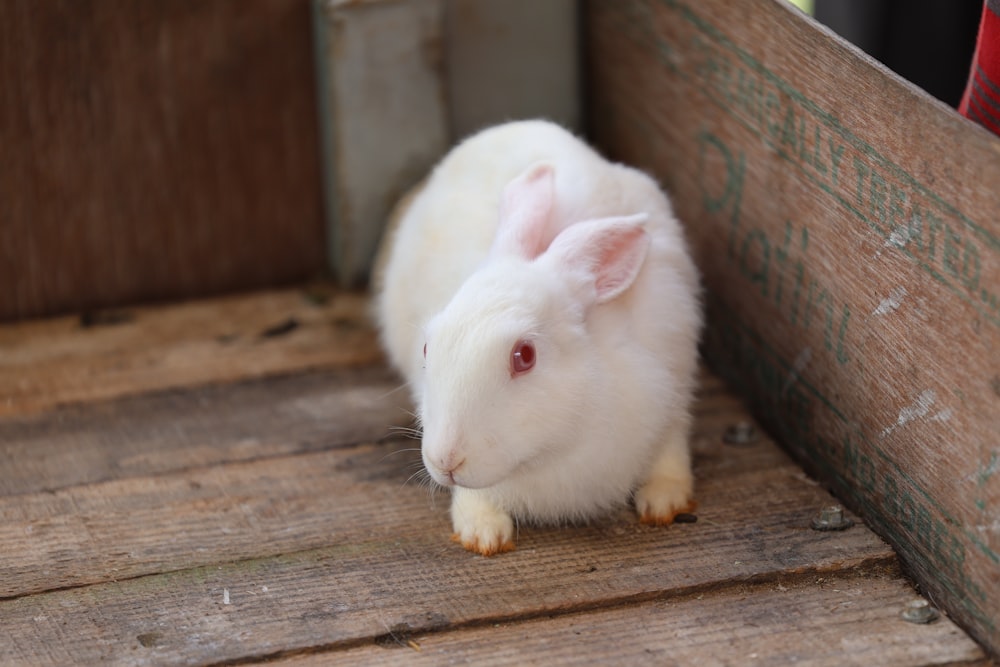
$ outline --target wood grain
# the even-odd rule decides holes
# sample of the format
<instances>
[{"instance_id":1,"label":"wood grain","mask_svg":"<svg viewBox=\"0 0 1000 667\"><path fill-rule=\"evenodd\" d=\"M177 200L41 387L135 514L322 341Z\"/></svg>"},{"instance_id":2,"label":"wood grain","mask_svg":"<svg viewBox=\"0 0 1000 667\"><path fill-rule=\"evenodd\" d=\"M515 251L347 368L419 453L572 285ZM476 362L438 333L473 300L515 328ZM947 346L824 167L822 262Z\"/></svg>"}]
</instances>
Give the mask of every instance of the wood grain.
<instances>
[{"instance_id":1,"label":"wood grain","mask_svg":"<svg viewBox=\"0 0 1000 667\"><path fill-rule=\"evenodd\" d=\"M797 468L770 442L763 440L718 458L699 458L699 523L663 529L640 526L628 510L585 527L549 528L521 527L518 550L502 558L478 559L450 542L444 498L432 506L426 491L407 481L412 459L389 455L399 445L363 446L93 485L0 499L0 533L6 555L0 567L0 625L4 636L17 638L0 661L60 662L69 654L79 661L206 663L251 658L321 646L348 646L367 641L404 622L415 631L557 613L655 598L664 592L701 589L730 581L767 580L788 573L823 573L894 563L891 550L862 525L842 533L818 533L807 528L812 514L831 500L823 490L797 476ZM144 638L157 649L139 652Z\"/></svg>"},{"instance_id":2,"label":"wood grain","mask_svg":"<svg viewBox=\"0 0 1000 667\"><path fill-rule=\"evenodd\" d=\"M749 399L758 417L811 469L827 481L895 545L918 578L995 653L1000 650L1000 445L1000 230L994 212L1000 208L1000 140L904 82L787 5L776 0L744 2L658 0L590 1L587 8L592 127L601 145L615 158L649 169L668 187L684 220L707 284L709 317L705 345L709 363Z\"/></svg>"},{"instance_id":3,"label":"wood grain","mask_svg":"<svg viewBox=\"0 0 1000 667\"><path fill-rule=\"evenodd\" d=\"M926 656L925 665L974 659L982 654L946 620L917 635L895 617L899 603L910 596L891 549L861 523L842 533L816 533L808 522L833 499L758 429L746 445L726 444L723 436L733 424L753 423L740 401L710 372L700 378L693 437L699 506L697 523L661 528L642 526L628 507L584 526L550 527L520 526L517 551L492 559L476 558L451 542L446 493L432 493L421 483L418 442L397 438L375 442L391 424L408 424L407 397L375 352L363 298L310 288L242 297L133 311L118 324L84 327L63 319L0 328L0 342L47 372L24 374L37 384L20 386L9 354L0 374L23 397L0 421L0 663L13 665L110 664L234 664L312 655L318 661L398 660L403 654L386 650L401 634L476 662L498 661L496 644L479 639L485 631L565 634L584 620L600 643L639 617L651 634L618 644L625 651L675 649L715 656L714 638L729 636L728 650L774 655L776 636L789 653L821 661L830 652L813 646L810 622L785 619L792 609L847 611L834 626L852 634L844 649L862 657ZM705 636L684 629L690 643L671 637L679 614L707 627ZM745 622L753 598L770 611L767 624ZM844 607L843 590L864 592L865 606ZM564 645L539 650L545 659L568 658ZM584 662L603 662L600 651L588 648ZM55 380L82 374L75 386L64 387ZM792 598L771 599L782 587Z\"/></svg>"},{"instance_id":4,"label":"wood grain","mask_svg":"<svg viewBox=\"0 0 1000 667\"><path fill-rule=\"evenodd\" d=\"M125 395L200 384L226 382L316 368L362 366L381 361L381 353L367 317L367 299L361 295L334 291L324 284L308 289L291 289L199 301L158 308L144 307L124 311L121 323L82 328L80 318L68 317L20 323L0 328L0 416L42 411L74 402L104 400Z\"/></svg>"},{"instance_id":5,"label":"wood grain","mask_svg":"<svg viewBox=\"0 0 1000 667\"><path fill-rule=\"evenodd\" d=\"M790 579L756 585L735 585L723 590L682 596L611 609L431 634L414 633L400 626L370 645L332 654L327 652L275 661L283 667L306 667L325 664L352 665L457 665L488 664L495 665L694 665L808 665L839 667L961 665L989 666L980 648L949 621L923 626L900 622L899 613L914 597L912 589L899 579L868 572L850 572Z\"/></svg>"},{"instance_id":6,"label":"wood grain","mask_svg":"<svg viewBox=\"0 0 1000 667\"><path fill-rule=\"evenodd\" d=\"M395 374L381 365L328 370L137 395L97 404L85 403L38 414L0 418L0 460L4 461L4 474L0 476L0 496L53 491L64 488L133 477L142 477L230 463L345 447L392 437L397 439L414 424L408 394ZM692 435L695 451L716 457L727 426L747 419L741 402L718 386L717 378L706 373L696 412L701 419Z\"/></svg>"},{"instance_id":7,"label":"wood grain","mask_svg":"<svg viewBox=\"0 0 1000 667\"><path fill-rule=\"evenodd\" d=\"M197 567L319 548L331 542L342 545L371 540L416 542L432 548L450 548L445 499L430 516L427 507L432 498L413 475L419 471L419 455L410 441L395 441L384 444L330 449L289 456L272 456L218 466L213 463L147 476L137 476L0 498L0 543L5 544L5 557L0 566L0 598ZM780 561L789 568L836 560L824 540L806 528L812 515L830 500L822 490L796 474L798 469L767 440L734 452L720 450L702 457L698 466L700 511L706 523L697 525L699 540L684 557L694 561L705 544L731 542L733 548L744 549L743 540L781 540L780 550L761 552L745 562L750 577ZM521 530L523 548L531 550L534 540L576 537L584 544L621 529L646 543L639 552L671 533L639 530L629 512L588 530L571 532ZM888 549L866 531L854 531L842 538L849 558L889 557ZM235 432L231 441L238 444L250 424L228 424ZM156 450L138 462L156 461ZM756 518L742 524L747 512ZM183 430L172 437L186 439Z\"/></svg>"},{"instance_id":8,"label":"wood grain","mask_svg":"<svg viewBox=\"0 0 1000 667\"><path fill-rule=\"evenodd\" d=\"M202 3L125 0L11 0L0 3L0 144L5 148L0 175L0 321L151 300L170 299L305 280L325 267L314 66L308 0L218 0Z\"/></svg>"},{"instance_id":9,"label":"wood grain","mask_svg":"<svg viewBox=\"0 0 1000 667\"><path fill-rule=\"evenodd\" d=\"M396 376L380 365L360 368L308 373L149 394L98 404L77 405L28 417L0 419L0 460L4 460L4 474L0 476L0 496L34 493L137 476L141 477L215 465L338 448L381 439L412 423L408 397Z\"/></svg>"}]
</instances>

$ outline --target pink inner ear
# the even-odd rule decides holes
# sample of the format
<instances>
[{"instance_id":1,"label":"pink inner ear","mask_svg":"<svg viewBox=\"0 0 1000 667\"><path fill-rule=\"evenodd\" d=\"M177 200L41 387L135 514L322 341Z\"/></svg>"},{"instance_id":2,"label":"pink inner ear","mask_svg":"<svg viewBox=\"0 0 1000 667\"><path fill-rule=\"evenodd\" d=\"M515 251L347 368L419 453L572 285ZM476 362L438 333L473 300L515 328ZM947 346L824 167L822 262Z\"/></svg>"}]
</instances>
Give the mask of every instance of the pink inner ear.
<instances>
[{"instance_id":1,"label":"pink inner ear","mask_svg":"<svg viewBox=\"0 0 1000 667\"><path fill-rule=\"evenodd\" d=\"M616 297L631 286L642 267L651 238L643 227L648 215L644 213L626 217L592 220L571 225L558 236L550 249L560 269L570 275L582 275L588 278L594 289L592 296L596 303L603 303Z\"/></svg>"},{"instance_id":2,"label":"pink inner ear","mask_svg":"<svg viewBox=\"0 0 1000 667\"><path fill-rule=\"evenodd\" d=\"M495 254L514 254L527 259L534 259L545 251L551 241L548 228L554 201L554 168L548 164L539 164L517 177L505 187L501 200L498 230L491 252Z\"/></svg>"},{"instance_id":3,"label":"pink inner ear","mask_svg":"<svg viewBox=\"0 0 1000 667\"><path fill-rule=\"evenodd\" d=\"M607 236L599 247L600 251L595 279L598 303L615 297L629 287L636 277L644 259L649 240L648 235L641 226L633 226L623 229L619 233Z\"/></svg>"}]
</instances>

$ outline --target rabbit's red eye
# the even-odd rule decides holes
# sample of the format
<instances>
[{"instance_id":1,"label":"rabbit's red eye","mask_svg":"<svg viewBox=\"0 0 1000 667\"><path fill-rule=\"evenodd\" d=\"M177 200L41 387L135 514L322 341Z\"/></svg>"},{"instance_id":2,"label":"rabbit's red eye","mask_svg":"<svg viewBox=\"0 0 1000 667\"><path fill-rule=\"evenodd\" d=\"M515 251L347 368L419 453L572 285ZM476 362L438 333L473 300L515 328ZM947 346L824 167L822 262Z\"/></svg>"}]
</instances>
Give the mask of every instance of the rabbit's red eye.
<instances>
[{"instance_id":1,"label":"rabbit's red eye","mask_svg":"<svg viewBox=\"0 0 1000 667\"><path fill-rule=\"evenodd\" d=\"M520 340L512 347L510 364L511 372L511 376L514 377L524 374L531 370L535 364L536 358L536 353L534 345L530 341L524 340Z\"/></svg>"},{"instance_id":2,"label":"rabbit's red eye","mask_svg":"<svg viewBox=\"0 0 1000 667\"><path fill-rule=\"evenodd\" d=\"M423 350L423 356L426 360L427 354L427 345L428 344L424 343Z\"/></svg>"}]
</instances>

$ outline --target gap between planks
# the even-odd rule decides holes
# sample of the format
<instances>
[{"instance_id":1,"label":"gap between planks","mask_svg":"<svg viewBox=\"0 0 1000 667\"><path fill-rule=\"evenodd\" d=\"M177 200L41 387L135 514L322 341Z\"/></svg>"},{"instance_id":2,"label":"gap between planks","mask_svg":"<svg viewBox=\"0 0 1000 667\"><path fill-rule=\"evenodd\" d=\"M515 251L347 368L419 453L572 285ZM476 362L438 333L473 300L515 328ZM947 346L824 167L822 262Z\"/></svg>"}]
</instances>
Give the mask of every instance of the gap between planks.
<instances>
[{"instance_id":1,"label":"gap between planks","mask_svg":"<svg viewBox=\"0 0 1000 667\"><path fill-rule=\"evenodd\" d=\"M449 533L444 517L446 497L434 513L435 524L427 525L427 492L408 480L419 464L419 456L409 442L392 441L379 445L371 444L196 468L69 487L61 490L0 497L0 539L9 554L0 565L0 598L102 582L102 576L117 579L318 548L330 542L332 531L349 544L369 539L376 526L390 544L394 536L421 543L424 533L433 532L444 545ZM788 531L791 514L805 527L815 510L831 501L821 489L797 477L798 469L768 440L755 446L696 455L696 472L704 525L698 533L720 532L719 539L735 540L735 531ZM888 553L888 549L866 531L853 536L867 538L851 545ZM818 536L793 532L788 538L824 543ZM524 527L522 537L536 532ZM635 523L627 513L623 520Z\"/></svg>"},{"instance_id":2,"label":"gap between planks","mask_svg":"<svg viewBox=\"0 0 1000 667\"><path fill-rule=\"evenodd\" d=\"M0 418L0 453L7 461L7 470L0 477L0 496L55 491L70 487L136 476L153 476L223 464L335 449L397 437L413 423L408 395L395 376L379 365L238 381L234 383L164 391L54 409L46 413ZM698 422L693 433L694 448L718 441L727 424L747 419L741 401L719 389L700 392L694 411Z\"/></svg>"},{"instance_id":3,"label":"gap between planks","mask_svg":"<svg viewBox=\"0 0 1000 667\"><path fill-rule=\"evenodd\" d=\"M152 391L234 381L319 368L340 368L373 364L382 359L368 316L368 300L363 294L338 291L322 284L298 289L277 290L156 307L138 307L116 310L101 320L108 323L84 327L81 317L64 317L0 326L0 416L42 412L62 405L101 400Z\"/></svg>"},{"instance_id":4,"label":"gap between planks","mask_svg":"<svg viewBox=\"0 0 1000 667\"><path fill-rule=\"evenodd\" d=\"M528 619L497 620L473 626L421 633L401 624L365 645L341 650L327 650L274 658L273 664L289 667L310 667L335 661L339 665L389 665L403 660L410 665L466 664L520 665L549 664L759 664L764 665L799 664L866 667L870 665L961 665L985 667L990 664L976 645L950 623L921 626L904 623L898 614L913 597L913 591L892 567L877 566L824 574L804 573L755 582L733 582L723 587L691 591L637 602ZM893 635L902 640L887 647L886 637Z\"/></svg>"}]
</instances>

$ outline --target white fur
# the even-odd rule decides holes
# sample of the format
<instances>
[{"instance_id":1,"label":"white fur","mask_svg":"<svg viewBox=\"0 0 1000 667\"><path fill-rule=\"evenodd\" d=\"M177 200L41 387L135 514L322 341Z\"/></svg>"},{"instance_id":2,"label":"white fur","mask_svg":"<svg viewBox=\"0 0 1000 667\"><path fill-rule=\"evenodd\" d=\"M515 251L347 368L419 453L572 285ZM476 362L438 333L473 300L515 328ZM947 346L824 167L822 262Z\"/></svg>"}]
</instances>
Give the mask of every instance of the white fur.
<instances>
[{"instance_id":1,"label":"white fur","mask_svg":"<svg viewBox=\"0 0 1000 667\"><path fill-rule=\"evenodd\" d=\"M382 292L375 301L383 343L390 357L409 382L424 430L423 453L426 467L438 483L458 486L451 509L455 530L467 548L493 554L513 539L510 516L544 522L584 520L626 501L634 490L639 513L668 520L691 501L692 481L687 443L701 323L698 277L670 203L652 179L636 170L609 162L562 128L544 121L522 121L487 129L461 143L439 164L402 218L389 251ZM555 197L545 244L571 224L616 217L624 226L644 217L648 244L635 253L643 261L633 282L618 296L596 304L582 277L556 255L561 240L537 258L525 258L494 244L505 186L541 162L553 168ZM519 338L533 341L538 355L535 368L522 376L510 377L510 348Z\"/></svg>"}]
</instances>

